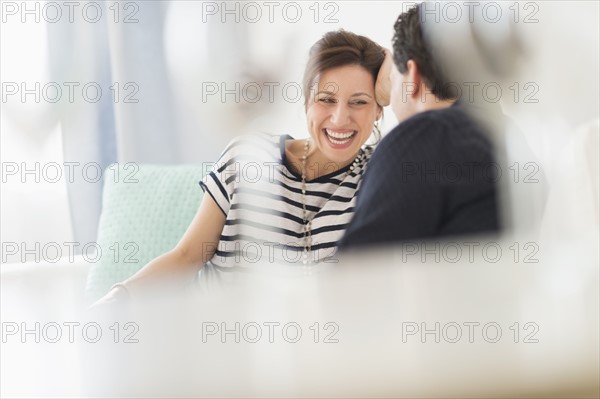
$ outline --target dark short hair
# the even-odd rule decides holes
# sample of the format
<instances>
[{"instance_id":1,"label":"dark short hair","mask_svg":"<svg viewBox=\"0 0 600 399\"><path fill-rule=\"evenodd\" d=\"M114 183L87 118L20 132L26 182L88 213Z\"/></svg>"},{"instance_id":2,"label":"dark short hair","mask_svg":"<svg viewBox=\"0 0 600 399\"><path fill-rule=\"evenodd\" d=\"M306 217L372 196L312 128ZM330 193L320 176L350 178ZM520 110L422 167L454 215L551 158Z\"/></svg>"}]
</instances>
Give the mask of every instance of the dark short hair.
<instances>
[{"instance_id":1,"label":"dark short hair","mask_svg":"<svg viewBox=\"0 0 600 399\"><path fill-rule=\"evenodd\" d=\"M440 65L436 63L426 42L423 32L421 21L421 3L411 8L399 16L394 26L394 35L392 39L394 62L399 72L403 74L407 72L407 61L412 60L417 64L422 78L427 86L436 97L443 100L452 99L456 98L456 93L453 86L448 84L445 78Z\"/></svg>"},{"instance_id":2,"label":"dark short hair","mask_svg":"<svg viewBox=\"0 0 600 399\"><path fill-rule=\"evenodd\" d=\"M385 57L384 48L365 36L358 35L348 31L340 30L328 32L312 46L309 53L309 57L304 74L303 83L303 88L306 108L311 94L311 88L320 74L329 69L350 65L359 65L368 71L373 76L373 83L375 83L379 71Z\"/></svg>"}]
</instances>

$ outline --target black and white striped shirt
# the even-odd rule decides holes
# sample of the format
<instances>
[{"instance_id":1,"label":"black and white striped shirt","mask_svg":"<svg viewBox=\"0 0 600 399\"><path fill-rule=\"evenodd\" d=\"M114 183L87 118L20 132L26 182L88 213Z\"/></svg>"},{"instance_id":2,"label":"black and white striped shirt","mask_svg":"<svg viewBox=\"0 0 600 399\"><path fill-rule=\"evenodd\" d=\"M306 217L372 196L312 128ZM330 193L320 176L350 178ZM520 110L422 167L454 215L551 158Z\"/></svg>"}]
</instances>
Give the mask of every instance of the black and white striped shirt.
<instances>
[{"instance_id":1,"label":"black and white striped shirt","mask_svg":"<svg viewBox=\"0 0 600 399\"><path fill-rule=\"evenodd\" d=\"M247 265L259 262L295 264L301 263L304 240L301 176L290 167L285 152L285 142L294 138L288 135L271 135L262 134L235 138L225 149L211 172L200 181L201 186L215 201L227 217L215 254L209 263L221 267ZM323 261L333 256L336 250L338 241L342 236L354 213L356 196L366 164L373 151L371 146L363 146L356 167L350 171L350 165L337 171L325 172L334 169L333 163L319 166L325 174L306 183L306 207L312 223L312 241L310 257L311 262Z\"/></svg>"}]
</instances>

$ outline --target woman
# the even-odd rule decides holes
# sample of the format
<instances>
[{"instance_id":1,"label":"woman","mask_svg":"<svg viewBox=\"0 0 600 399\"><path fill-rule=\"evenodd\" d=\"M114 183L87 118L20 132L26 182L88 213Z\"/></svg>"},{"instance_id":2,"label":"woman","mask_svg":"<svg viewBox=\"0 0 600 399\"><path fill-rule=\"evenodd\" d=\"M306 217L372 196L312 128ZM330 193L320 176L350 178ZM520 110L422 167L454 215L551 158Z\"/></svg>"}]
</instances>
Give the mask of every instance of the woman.
<instances>
[{"instance_id":1,"label":"woman","mask_svg":"<svg viewBox=\"0 0 600 399\"><path fill-rule=\"evenodd\" d=\"M114 286L99 302L104 303L131 297L154 283L163 286L173 277L191 279L198 273L198 267L208 262L211 266L226 267L265 259L304 264L320 261L332 255L353 213L356 193L372 148L364 145L373 132L379 135L378 125L383 109L376 101L375 82L385 56L384 49L369 39L346 31L326 33L311 49L303 80L306 117L310 138L297 140L289 136L262 136L253 141L248 138L237 138L228 145L213 170L200 183L206 193L196 215L185 234L174 249L152 261L127 280ZM248 164L259 168L250 178ZM270 162L255 162L262 159Z\"/></svg>"}]
</instances>

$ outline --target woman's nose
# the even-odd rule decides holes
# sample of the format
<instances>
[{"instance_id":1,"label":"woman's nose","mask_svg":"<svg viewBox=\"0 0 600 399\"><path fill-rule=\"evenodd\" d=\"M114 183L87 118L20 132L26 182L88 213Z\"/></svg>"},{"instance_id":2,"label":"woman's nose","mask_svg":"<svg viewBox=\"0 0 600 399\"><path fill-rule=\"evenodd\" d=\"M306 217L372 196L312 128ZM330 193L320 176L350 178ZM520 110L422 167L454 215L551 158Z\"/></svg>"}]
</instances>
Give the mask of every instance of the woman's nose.
<instances>
[{"instance_id":1,"label":"woman's nose","mask_svg":"<svg viewBox=\"0 0 600 399\"><path fill-rule=\"evenodd\" d=\"M333 110L330 118L332 123L338 126L344 126L349 119L350 115L350 111L346 104L338 103Z\"/></svg>"}]
</instances>

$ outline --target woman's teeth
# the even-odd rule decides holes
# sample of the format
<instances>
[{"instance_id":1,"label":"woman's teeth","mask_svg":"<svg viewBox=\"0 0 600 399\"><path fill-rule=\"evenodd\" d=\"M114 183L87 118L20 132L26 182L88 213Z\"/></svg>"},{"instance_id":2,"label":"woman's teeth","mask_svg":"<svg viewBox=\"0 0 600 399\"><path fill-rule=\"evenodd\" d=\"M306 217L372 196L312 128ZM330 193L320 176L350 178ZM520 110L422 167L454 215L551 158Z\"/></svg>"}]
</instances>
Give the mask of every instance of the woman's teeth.
<instances>
[{"instance_id":1,"label":"woman's teeth","mask_svg":"<svg viewBox=\"0 0 600 399\"><path fill-rule=\"evenodd\" d=\"M352 137L355 135L356 131L340 132L335 132L328 129L324 129L329 140L334 144L338 145L342 145L347 143L351 141Z\"/></svg>"}]
</instances>

